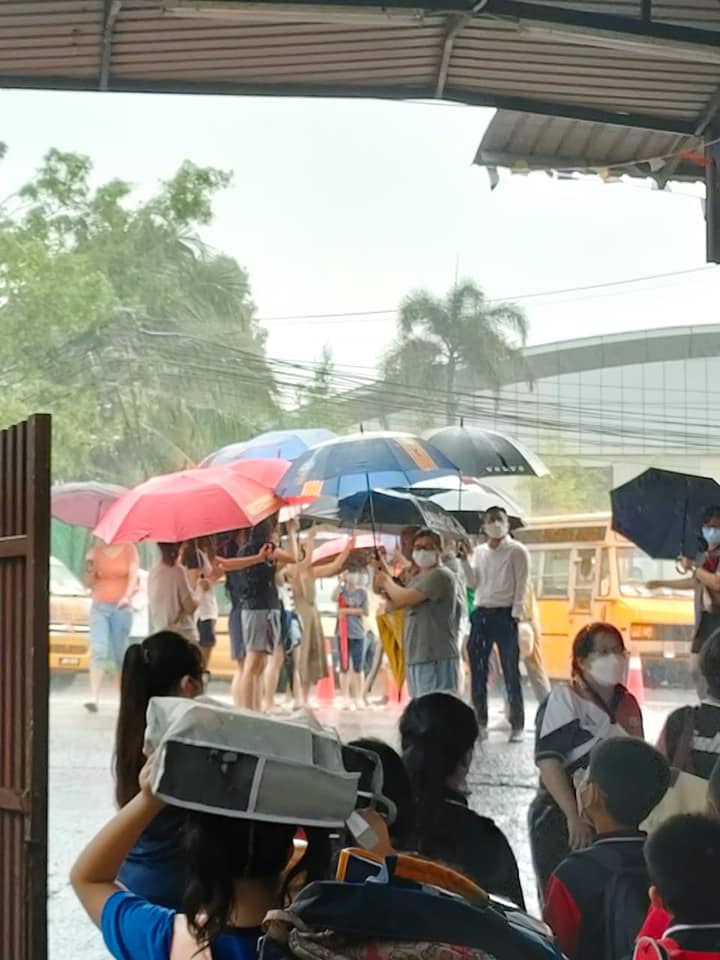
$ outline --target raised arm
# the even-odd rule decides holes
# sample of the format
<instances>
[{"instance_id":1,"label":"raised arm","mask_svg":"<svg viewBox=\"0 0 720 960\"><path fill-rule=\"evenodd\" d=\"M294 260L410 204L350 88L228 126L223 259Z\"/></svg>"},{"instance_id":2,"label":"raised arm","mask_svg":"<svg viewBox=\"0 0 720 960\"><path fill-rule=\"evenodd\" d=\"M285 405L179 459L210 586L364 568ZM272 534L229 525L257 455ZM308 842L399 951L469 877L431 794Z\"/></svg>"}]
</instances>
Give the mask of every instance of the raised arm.
<instances>
[{"instance_id":1,"label":"raised arm","mask_svg":"<svg viewBox=\"0 0 720 960\"><path fill-rule=\"evenodd\" d=\"M116 878L126 858L144 831L163 808L163 803L151 794L149 785L151 766L147 762L140 775L141 791L107 823L81 853L71 871L70 880L78 899L94 923L100 927L103 910L108 899L122 888L116 883Z\"/></svg>"},{"instance_id":2,"label":"raised arm","mask_svg":"<svg viewBox=\"0 0 720 960\"><path fill-rule=\"evenodd\" d=\"M344 568L351 554L355 548L356 542L354 534L349 540L344 549L333 561L316 566L312 568L312 572L315 579L321 579L330 578L338 575Z\"/></svg>"}]
</instances>

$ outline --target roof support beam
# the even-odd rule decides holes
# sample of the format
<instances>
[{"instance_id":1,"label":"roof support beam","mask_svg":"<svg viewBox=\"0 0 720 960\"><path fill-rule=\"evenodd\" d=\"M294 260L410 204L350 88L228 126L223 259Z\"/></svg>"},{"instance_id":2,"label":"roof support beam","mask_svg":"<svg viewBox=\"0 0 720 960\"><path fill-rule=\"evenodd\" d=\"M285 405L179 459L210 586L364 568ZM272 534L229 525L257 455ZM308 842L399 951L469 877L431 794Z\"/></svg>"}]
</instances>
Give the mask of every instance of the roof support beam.
<instances>
[{"instance_id":1,"label":"roof support beam","mask_svg":"<svg viewBox=\"0 0 720 960\"><path fill-rule=\"evenodd\" d=\"M444 94L454 43L457 36L472 19L469 15L455 14L448 17L436 83L435 98L440 99Z\"/></svg>"},{"instance_id":2,"label":"roof support beam","mask_svg":"<svg viewBox=\"0 0 720 960\"><path fill-rule=\"evenodd\" d=\"M105 0L103 20L103 29L101 39L100 66L98 87L102 91L107 91L109 84L112 56L112 46L115 23L122 7L122 0Z\"/></svg>"},{"instance_id":3,"label":"roof support beam","mask_svg":"<svg viewBox=\"0 0 720 960\"><path fill-rule=\"evenodd\" d=\"M546 3L536 3L525 0L488 0L482 12L482 16L490 16L512 21L521 29L531 33L550 35L555 39L577 44L600 46L610 49L625 49L636 54L659 56L667 59L682 60L690 59L694 62L720 63L720 31L707 30L640 18L590 12Z\"/></svg>"},{"instance_id":4,"label":"roof support beam","mask_svg":"<svg viewBox=\"0 0 720 960\"><path fill-rule=\"evenodd\" d=\"M247 82L238 82L159 80L111 77L108 89L119 92L170 93L174 94L280 96L415 100L432 99L434 89L426 86L387 85L383 87L334 84L267 84ZM471 105L553 116L689 135L693 134L696 121L682 117L651 114L625 113L567 103L510 96L482 91L452 88L444 93L446 98ZM0 88L74 90L87 90L96 89L95 81L79 78L10 75L0 75Z\"/></svg>"}]
</instances>

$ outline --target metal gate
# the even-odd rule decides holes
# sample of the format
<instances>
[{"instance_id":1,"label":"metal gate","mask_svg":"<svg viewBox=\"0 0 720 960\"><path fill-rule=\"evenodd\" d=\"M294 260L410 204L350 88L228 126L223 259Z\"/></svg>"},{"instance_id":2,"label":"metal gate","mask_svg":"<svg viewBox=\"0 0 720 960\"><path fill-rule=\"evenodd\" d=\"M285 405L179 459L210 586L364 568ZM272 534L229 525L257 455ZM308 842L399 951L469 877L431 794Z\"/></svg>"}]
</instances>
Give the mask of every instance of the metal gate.
<instances>
[{"instance_id":1,"label":"metal gate","mask_svg":"<svg viewBox=\"0 0 720 960\"><path fill-rule=\"evenodd\" d=\"M50 418L44 414L0 432L0 957L4 960L45 960L47 953L47 781L48 759L48 629Z\"/></svg>"}]
</instances>

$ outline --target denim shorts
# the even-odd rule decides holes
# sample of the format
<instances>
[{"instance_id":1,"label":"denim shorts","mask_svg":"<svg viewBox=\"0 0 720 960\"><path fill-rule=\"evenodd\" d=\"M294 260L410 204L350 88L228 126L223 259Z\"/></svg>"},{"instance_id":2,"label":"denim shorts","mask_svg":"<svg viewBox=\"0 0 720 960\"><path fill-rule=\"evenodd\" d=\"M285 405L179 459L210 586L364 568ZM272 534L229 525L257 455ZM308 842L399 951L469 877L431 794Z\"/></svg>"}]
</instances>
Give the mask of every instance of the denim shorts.
<instances>
[{"instance_id":1,"label":"denim shorts","mask_svg":"<svg viewBox=\"0 0 720 960\"><path fill-rule=\"evenodd\" d=\"M120 607L112 603L93 601L91 607L89 621L92 666L101 669L111 664L116 671L120 670L128 646L132 620L132 609L128 606Z\"/></svg>"},{"instance_id":2,"label":"denim shorts","mask_svg":"<svg viewBox=\"0 0 720 960\"><path fill-rule=\"evenodd\" d=\"M366 638L348 638L348 658L349 662L348 667L351 667L354 672L359 673L363 673ZM333 661L334 669L338 672L345 672L342 667L339 636L335 635L333 649Z\"/></svg>"}]
</instances>

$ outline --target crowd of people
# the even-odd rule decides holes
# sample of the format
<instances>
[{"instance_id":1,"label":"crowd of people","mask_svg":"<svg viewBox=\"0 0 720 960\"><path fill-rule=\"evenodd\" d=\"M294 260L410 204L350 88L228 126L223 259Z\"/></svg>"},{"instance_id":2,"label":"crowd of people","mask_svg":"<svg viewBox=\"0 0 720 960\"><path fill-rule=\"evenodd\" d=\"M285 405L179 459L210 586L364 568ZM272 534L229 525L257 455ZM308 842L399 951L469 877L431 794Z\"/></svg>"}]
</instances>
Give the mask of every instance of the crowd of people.
<instances>
[{"instance_id":1,"label":"crowd of people","mask_svg":"<svg viewBox=\"0 0 720 960\"><path fill-rule=\"evenodd\" d=\"M316 580L338 575L335 662L348 704L361 706L383 653L371 631L376 611L402 611L407 680L411 698L399 721L400 753L379 740L356 741L355 746L377 756L386 806L360 810L368 827L369 846L381 854L410 852L451 868L488 893L523 910L525 899L514 851L498 825L470 806L468 780L475 747L488 737L487 681L494 669L503 672L511 743L522 739L525 721L520 662L523 658L538 701L534 752L539 784L528 811L529 840L541 911L558 949L570 960L638 960L720 956L720 900L716 876L720 853L720 628L699 609L700 640L696 646L701 701L670 713L655 748L645 741L641 706L625 685L628 655L622 635L611 623L590 623L573 640L570 682L550 686L543 667L527 549L512 538L506 513L494 508L483 519L484 541L473 550L462 544L447 545L430 529L403 530L398 557L357 557L352 537L334 560L313 565L314 534L301 537L293 524L282 543L272 520L252 530L183 545L163 544L148 585L153 634L124 652L115 748L117 815L80 856L71 875L74 888L114 957L159 960L198 955L223 960L255 957L265 915L286 907L305 884L333 877L339 838L308 824L218 815L163 803L151 792L151 763L143 754L146 711L153 697L198 698L204 692L217 615L213 586L223 579L231 601L230 631L237 668L232 692L237 705L251 711L270 710L282 665L287 666L296 704L307 704L327 669L323 632L314 596ZM137 554L125 548L91 554L88 567L103 655L118 656L121 619L137 572ZM679 791L682 776L701 786L692 810ZM463 662L467 662L471 689L464 690Z\"/></svg>"},{"instance_id":2,"label":"crowd of people","mask_svg":"<svg viewBox=\"0 0 720 960\"><path fill-rule=\"evenodd\" d=\"M666 794L672 779L668 755L680 717L671 714L657 749L643 741L640 709L621 681L623 642L608 624L596 624L575 638L572 684L555 687L538 713L536 751L541 786L528 818L542 912L563 954L571 960L596 960L655 957L720 956L720 902L716 880L720 843L720 766L703 736L696 736L685 765L707 781L707 811L670 817L647 838L641 827ZM101 929L111 955L122 960L170 960L185 942L219 960L255 957L265 915L289 903L304 885L333 875L333 836L306 824L222 816L162 803L150 788L152 760L142 755L146 712L153 696L195 698L203 695L205 673L200 645L176 632L162 631L129 648L124 658L114 757L118 813L79 856L71 879L82 905ZM370 817L375 845L385 853L409 851L453 868L488 892L523 909L526 903L515 856L504 834L493 821L470 808L467 781L481 729L475 710L454 694L439 690L412 698L399 720L400 755L388 744L369 739L353 744L376 754L382 773L382 794L392 818L381 808ZM720 690L720 632L714 633L703 648L701 666L713 699ZM709 709L720 710L719 703L706 702L692 712L701 735Z\"/></svg>"}]
</instances>

